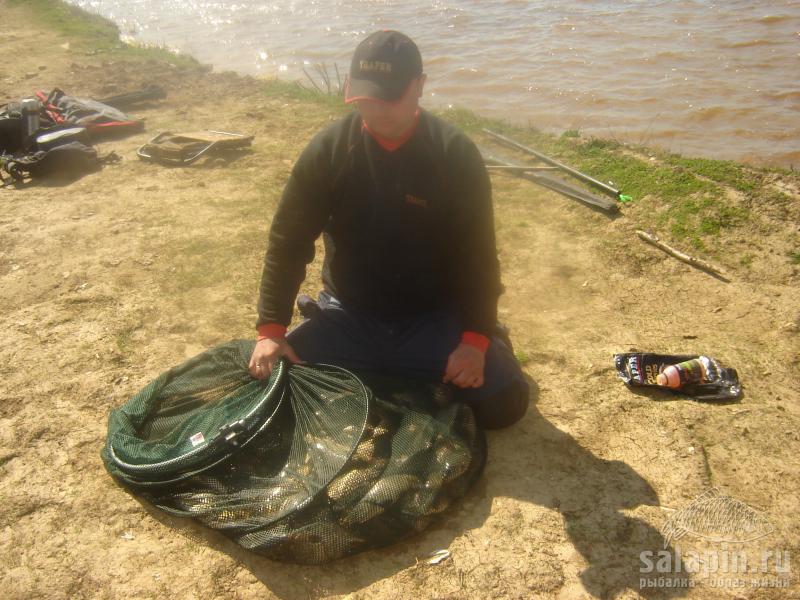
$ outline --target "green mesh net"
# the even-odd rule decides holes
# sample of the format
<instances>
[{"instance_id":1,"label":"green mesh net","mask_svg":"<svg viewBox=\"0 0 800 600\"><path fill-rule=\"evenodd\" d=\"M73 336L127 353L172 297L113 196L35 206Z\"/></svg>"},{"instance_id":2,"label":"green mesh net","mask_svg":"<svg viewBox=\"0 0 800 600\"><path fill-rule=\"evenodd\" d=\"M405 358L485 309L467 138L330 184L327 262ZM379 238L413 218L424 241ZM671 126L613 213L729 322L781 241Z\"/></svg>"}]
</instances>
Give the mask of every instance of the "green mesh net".
<instances>
[{"instance_id":1,"label":"green mesh net","mask_svg":"<svg viewBox=\"0 0 800 600\"><path fill-rule=\"evenodd\" d=\"M254 342L236 340L211 349L158 377L110 416L108 438L101 456L111 474L135 493L169 513L195 519L228 535L244 547L277 560L316 565L367 549L387 545L412 532L423 529L455 500L464 495L483 470L486 454L485 438L468 406L450 402L444 387L426 382L402 380L365 373L358 375L336 366L279 364L268 381L253 380L247 369Z\"/></svg>"}]
</instances>

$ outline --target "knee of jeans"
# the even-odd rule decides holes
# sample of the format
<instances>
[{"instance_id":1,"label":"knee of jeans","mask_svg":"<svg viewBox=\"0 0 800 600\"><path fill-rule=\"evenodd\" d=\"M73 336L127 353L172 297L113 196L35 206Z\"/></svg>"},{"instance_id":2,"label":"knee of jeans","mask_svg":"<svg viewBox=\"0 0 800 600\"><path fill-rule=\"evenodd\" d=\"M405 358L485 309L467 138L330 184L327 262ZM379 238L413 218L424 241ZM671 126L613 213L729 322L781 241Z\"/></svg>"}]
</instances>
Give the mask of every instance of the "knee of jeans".
<instances>
[{"instance_id":1,"label":"knee of jeans","mask_svg":"<svg viewBox=\"0 0 800 600\"><path fill-rule=\"evenodd\" d=\"M529 401L527 384L516 382L504 390L473 405L473 409L478 423L483 429L501 429L509 426L520 420L527 412Z\"/></svg>"}]
</instances>

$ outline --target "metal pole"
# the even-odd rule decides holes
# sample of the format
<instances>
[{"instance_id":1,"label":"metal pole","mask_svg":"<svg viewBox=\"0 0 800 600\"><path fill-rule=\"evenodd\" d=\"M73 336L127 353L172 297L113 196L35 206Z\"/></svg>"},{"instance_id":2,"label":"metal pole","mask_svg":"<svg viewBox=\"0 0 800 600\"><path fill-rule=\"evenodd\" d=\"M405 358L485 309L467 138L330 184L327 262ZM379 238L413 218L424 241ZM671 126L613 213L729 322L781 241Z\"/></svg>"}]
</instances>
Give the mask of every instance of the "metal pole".
<instances>
[{"instance_id":1,"label":"metal pole","mask_svg":"<svg viewBox=\"0 0 800 600\"><path fill-rule=\"evenodd\" d=\"M489 135L517 149L532 155L549 164L563 171L597 187L603 191L616 198L620 197L620 191L581 172L557 161L531 148L523 145L507 137L500 134L484 128L483 131Z\"/></svg>"},{"instance_id":2,"label":"metal pole","mask_svg":"<svg viewBox=\"0 0 800 600\"><path fill-rule=\"evenodd\" d=\"M553 171L558 170L557 167L549 166L544 167L526 166L519 166L497 165L486 165L487 170L506 170L514 172L539 171Z\"/></svg>"}]
</instances>

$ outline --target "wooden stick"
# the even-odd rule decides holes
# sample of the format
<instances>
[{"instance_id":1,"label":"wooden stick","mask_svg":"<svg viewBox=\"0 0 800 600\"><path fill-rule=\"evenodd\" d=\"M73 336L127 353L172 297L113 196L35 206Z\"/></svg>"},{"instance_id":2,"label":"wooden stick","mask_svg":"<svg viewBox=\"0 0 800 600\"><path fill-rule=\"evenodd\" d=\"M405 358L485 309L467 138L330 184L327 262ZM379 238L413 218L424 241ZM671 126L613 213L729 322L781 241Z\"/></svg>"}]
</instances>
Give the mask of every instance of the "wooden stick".
<instances>
[{"instance_id":1,"label":"wooden stick","mask_svg":"<svg viewBox=\"0 0 800 600\"><path fill-rule=\"evenodd\" d=\"M654 234L640 230L636 230L636 233L640 239L658 248L669 255L696 268L704 271L726 282L731 281L720 269L701 259L693 257L673 248L660 240L658 236Z\"/></svg>"}]
</instances>

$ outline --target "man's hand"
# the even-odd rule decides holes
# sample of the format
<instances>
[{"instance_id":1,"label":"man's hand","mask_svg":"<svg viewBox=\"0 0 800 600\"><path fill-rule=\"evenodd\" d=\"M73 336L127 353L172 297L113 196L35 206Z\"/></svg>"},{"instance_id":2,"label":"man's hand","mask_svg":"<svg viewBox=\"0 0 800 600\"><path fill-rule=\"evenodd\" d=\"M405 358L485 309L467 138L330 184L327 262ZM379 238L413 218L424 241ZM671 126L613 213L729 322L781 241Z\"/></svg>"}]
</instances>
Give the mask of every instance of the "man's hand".
<instances>
[{"instance_id":1,"label":"man's hand","mask_svg":"<svg viewBox=\"0 0 800 600\"><path fill-rule=\"evenodd\" d=\"M265 379L269 377L275 364L281 357L286 356L291 362L296 363L302 362L284 337L277 337L275 338L266 338L257 342L250 360L249 367L249 371L252 376L258 379Z\"/></svg>"},{"instance_id":2,"label":"man's hand","mask_svg":"<svg viewBox=\"0 0 800 600\"><path fill-rule=\"evenodd\" d=\"M463 388L477 388L482 386L484 382L484 370L485 360L484 353L477 348L469 344L461 343L449 356L443 381L443 383L452 383L457 386Z\"/></svg>"}]
</instances>

